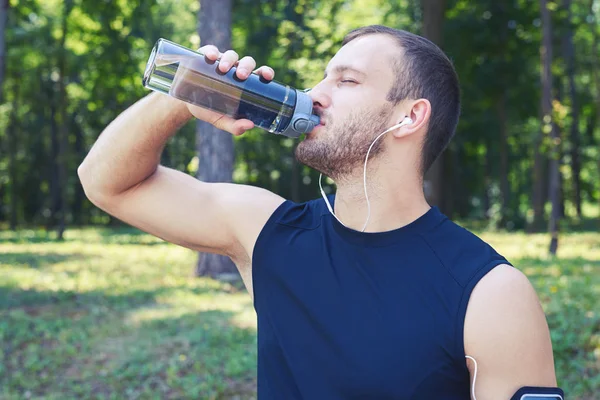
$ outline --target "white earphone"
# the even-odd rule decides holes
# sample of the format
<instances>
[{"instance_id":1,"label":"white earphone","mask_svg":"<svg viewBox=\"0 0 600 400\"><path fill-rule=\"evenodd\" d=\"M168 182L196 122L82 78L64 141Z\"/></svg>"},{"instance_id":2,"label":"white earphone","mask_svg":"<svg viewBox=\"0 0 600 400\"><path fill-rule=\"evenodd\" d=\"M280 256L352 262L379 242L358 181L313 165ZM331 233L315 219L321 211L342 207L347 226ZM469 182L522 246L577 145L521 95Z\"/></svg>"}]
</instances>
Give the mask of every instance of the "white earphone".
<instances>
[{"instance_id":1,"label":"white earphone","mask_svg":"<svg viewBox=\"0 0 600 400\"><path fill-rule=\"evenodd\" d=\"M401 122L391 127L386 131L383 133L386 133L391 130L394 129L395 129L408 124L412 124L414 121L409 117L405 117Z\"/></svg>"},{"instance_id":2,"label":"white earphone","mask_svg":"<svg viewBox=\"0 0 600 400\"><path fill-rule=\"evenodd\" d=\"M366 172L368 157L371 150L376 141L380 138L386 133L403 126L408 124L412 124L413 120L409 117L405 117L401 122L389 128L376 137L370 146L366 155L364 167L364 188L365 196L367 204L368 212L366 221L361 232L364 232L370 218L370 203L368 198L366 180ZM345 226L338 217L334 213L331 205L328 200L321 184L322 174L320 174L319 181L320 190L322 195L331 214L344 226Z\"/></svg>"}]
</instances>

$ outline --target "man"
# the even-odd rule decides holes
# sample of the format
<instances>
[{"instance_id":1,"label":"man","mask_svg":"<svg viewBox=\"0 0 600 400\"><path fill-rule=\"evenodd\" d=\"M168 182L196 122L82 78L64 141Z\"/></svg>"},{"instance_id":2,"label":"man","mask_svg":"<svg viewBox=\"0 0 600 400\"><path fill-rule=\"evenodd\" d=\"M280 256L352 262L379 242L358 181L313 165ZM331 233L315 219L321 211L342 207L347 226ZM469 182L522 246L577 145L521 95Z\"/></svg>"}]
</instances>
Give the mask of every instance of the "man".
<instances>
[{"instance_id":1,"label":"man","mask_svg":"<svg viewBox=\"0 0 600 400\"><path fill-rule=\"evenodd\" d=\"M236 264L256 307L258 319L258 395L262 399L464 399L477 396L478 400L509 399L522 386L556 387L552 346L543 310L528 279L480 239L452 222L426 202L422 188L424 173L453 137L459 114L459 89L456 74L448 58L433 43L413 34L380 26L369 26L350 32L326 69L324 79L309 92L321 123L297 146L297 159L337 181L337 194L329 197L331 211L323 198L299 205L260 188L233 184L203 183L186 174L158 165L164 143L193 116L238 136L254 126L251 121L233 119L154 92L125 111L105 129L77 172L92 203L127 223L159 237L194 250L228 255ZM224 73L236 64L238 78L245 79L256 66L252 57L241 58L232 50L221 53L212 45L200 49L211 61L220 58L219 67ZM265 66L254 71L271 81L273 70ZM363 171L367 151L371 149L365 178Z\"/></svg>"}]
</instances>

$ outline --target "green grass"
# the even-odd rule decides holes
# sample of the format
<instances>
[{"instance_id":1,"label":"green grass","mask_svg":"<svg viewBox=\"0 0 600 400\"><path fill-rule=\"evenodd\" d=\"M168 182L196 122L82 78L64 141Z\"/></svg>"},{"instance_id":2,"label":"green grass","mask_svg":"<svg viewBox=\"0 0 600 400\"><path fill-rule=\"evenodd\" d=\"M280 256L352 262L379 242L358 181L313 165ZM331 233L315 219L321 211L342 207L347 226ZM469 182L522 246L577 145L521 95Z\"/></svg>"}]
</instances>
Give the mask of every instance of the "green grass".
<instances>
[{"instance_id":1,"label":"green grass","mask_svg":"<svg viewBox=\"0 0 600 400\"><path fill-rule=\"evenodd\" d=\"M42 396L46 399L97 398L158 398L247 399L255 397L255 373L256 353L255 316L249 296L243 289L208 279L194 279L192 273L196 258L195 253L148 236L125 231L88 229L68 232L65 243L56 242L41 232L0 233L0 369L0 399L12 399Z\"/></svg>"},{"instance_id":2,"label":"green grass","mask_svg":"<svg viewBox=\"0 0 600 400\"><path fill-rule=\"evenodd\" d=\"M103 398L126 399L151 398L250 399L255 397L256 379L256 335L255 316L249 296L242 288L208 279L192 278L196 257L195 253L133 230L82 229L68 231L64 242L57 242L52 235L40 231L0 232L0 399L42 398L47 399ZM546 257L548 235L527 235L519 233L481 233L482 237L530 277L542 302L551 330L559 385L565 389L571 399L600 399L600 237L599 233L573 233L561 237L558 258Z\"/></svg>"}]
</instances>

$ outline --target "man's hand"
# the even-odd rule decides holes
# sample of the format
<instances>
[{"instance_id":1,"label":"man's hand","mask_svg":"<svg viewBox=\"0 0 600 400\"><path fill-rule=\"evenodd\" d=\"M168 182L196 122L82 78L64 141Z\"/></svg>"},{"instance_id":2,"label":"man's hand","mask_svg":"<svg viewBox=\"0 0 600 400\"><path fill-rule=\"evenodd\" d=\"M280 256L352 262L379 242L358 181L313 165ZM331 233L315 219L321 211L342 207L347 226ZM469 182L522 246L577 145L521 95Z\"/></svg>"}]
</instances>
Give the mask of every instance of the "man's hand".
<instances>
[{"instance_id":1,"label":"man's hand","mask_svg":"<svg viewBox=\"0 0 600 400\"><path fill-rule=\"evenodd\" d=\"M273 79L275 74L273 69L267 66L263 66L255 70L256 62L252 57L247 56L240 59L238 55L235 51L231 50L221 53L216 46L211 45L207 45L197 50L206 56L206 58L212 61L220 59L218 67L221 72L226 73L233 67L237 67L236 72L236 76L243 80L247 79L253 71L255 73L270 81ZM213 111L190 104L186 105L193 116L199 119L210 123L219 129L229 132L237 136L241 135L254 127L254 123L247 119L234 119L226 115Z\"/></svg>"}]
</instances>

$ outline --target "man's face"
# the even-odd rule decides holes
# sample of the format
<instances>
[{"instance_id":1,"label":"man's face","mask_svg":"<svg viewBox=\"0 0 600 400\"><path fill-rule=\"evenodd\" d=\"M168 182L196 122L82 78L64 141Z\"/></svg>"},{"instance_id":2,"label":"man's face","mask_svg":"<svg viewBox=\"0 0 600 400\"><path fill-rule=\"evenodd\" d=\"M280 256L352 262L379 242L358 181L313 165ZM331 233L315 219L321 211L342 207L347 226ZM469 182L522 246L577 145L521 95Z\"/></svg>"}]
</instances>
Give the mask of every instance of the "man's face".
<instances>
[{"instance_id":1,"label":"man's face","mask_svg":"<svg viewBox=\"0 0 600 400\"><path fill-rule=\"evenodd\" d=\"M299 161L337 180L350 174L363 165L368 149L375 138L389 127L397 122L391 120L393 105L385 99L394 81L392 62L393 57L398 57L399 51L398 46L390 36L374 34L357 38L342 47L329 63L323 80L311 90L310 95L313 100L315 111L321 118L321 124L305 137L296 150L296 156ZM383 137L372 148L369 159L382 151Z\"/></svg>"}]
</instances>

